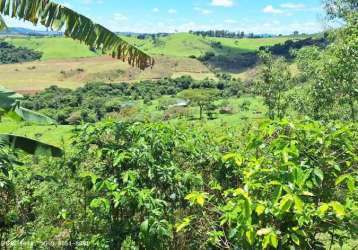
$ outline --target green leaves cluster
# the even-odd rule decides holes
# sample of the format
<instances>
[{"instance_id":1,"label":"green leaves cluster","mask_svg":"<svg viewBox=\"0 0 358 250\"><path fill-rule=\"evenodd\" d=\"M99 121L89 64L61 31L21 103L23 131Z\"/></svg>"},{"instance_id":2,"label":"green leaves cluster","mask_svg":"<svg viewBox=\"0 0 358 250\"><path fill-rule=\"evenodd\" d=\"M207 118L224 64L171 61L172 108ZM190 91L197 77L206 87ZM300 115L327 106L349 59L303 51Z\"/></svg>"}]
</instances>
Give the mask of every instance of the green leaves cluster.
<instances>
[{"instance_id":1,"label":"green leaves cluster","mask_svg":"<svg viewBox=\"0 0 358 250\"><path fill-rule=\"evenodd\" d=\"M221 212L220 223L222 235L227 235L232 248L248 248L253 247L257 249L275 248L286 249L322 249L328 246L318 235L325 233L332 236L332 244L342 244L349 235L355 235L357 231L355 221L358 215L357 188L356 184L358 160L356 139L357 135L356 125L343 125L331 124L326 127L316 122L303 122L295 125L287 121L264 124L258 132L253 134L249 143L243 151L246 155L239 161L227 160L227 164L234 164L238 169L236 176L239 180L239 188L225 191L225 204L218 207ZM213 241L222 246L227 239L222 236Z\"/></svg>"},{"instance_id":2,"label":"green leaves cluster","mask_svg":"<svg viewBox=\"0 0 358 250\"><path fill-rule=\"evenodd\" d=\"M262 50L259 55L262 61L263 65L260 74L260 79L258 85L258 91L264 98L265 104L269 107L268 116L272 119L278 118L281 119L285 116L288 105L288 99L285 92L287 91L289 86L290 86L291 76L287 63L286 64L283 58L275 59L270 52Z\"/></svg>"}]
</instances>

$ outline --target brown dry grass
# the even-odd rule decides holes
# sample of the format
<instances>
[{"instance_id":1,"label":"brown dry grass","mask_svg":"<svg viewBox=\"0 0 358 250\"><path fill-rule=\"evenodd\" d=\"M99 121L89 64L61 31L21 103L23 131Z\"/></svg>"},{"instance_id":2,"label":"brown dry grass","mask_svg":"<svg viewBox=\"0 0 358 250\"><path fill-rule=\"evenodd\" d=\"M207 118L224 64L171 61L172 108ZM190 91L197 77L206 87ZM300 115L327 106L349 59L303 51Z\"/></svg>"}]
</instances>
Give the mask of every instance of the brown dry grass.
<instances>
[{"instance_id":1,"label":"brown dry grass","mask_svg":"<svg viewBox=\"0 0 358 250\"><path fill-rule=\"evenodd\" d=\"M76 59L56 60L42 61L18 64L4 65L0 65L0 85L24 93L31 93L39 91L52 85L56 85L68 88L75 88L83 85L88 82L101 81L111 83L125 81L133 82L141 80L154 79L160 79L164 77L175 77L183 75L190 75L196 79L202 79L206 77L214 78L214 74L204 65L197 60L186 58L178 58L163 56L155 57L156 63L154 67L143 71L131 67L124 63L109 57L101 56L103 57L80 58Z\"/></svg>"}]
</instances>

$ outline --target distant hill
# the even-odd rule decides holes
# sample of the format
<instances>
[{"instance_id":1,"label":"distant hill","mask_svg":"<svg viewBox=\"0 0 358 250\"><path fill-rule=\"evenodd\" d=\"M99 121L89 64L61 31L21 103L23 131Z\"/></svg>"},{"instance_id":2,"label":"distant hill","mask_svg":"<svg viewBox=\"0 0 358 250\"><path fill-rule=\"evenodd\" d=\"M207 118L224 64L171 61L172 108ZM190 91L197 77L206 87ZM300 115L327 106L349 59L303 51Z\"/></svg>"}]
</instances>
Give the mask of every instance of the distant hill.
<instances>
[{"instance_id":1,"label":"distant hill","mask_svg":"<svg viewBox=\"0 0 358 250\"><path fill-rule=\"evenodd\" d=\"M1 35L4 36L62 36L63 34L62 32L48 31L43 31L33 30L25 28L17 27L11 27L6 30L1 32L0 33L0 37Z\"/></svg>"}]
</instances>

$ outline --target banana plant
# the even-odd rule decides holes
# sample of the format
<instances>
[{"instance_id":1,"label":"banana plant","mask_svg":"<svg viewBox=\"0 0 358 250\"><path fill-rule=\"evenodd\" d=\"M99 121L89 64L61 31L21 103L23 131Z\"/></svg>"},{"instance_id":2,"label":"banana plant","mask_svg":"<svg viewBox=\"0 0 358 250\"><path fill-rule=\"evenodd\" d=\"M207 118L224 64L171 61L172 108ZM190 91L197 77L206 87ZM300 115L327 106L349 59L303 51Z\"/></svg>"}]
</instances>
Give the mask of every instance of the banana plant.
<instances>
[{"instance_id":1,"label":"banana plant","mask_svg":"<svg viewBox=\"0 0 358 250\"><path fill-rule=\"evenodd\" d=\"M0 31L5 30L3 29L7 29L7 26L3 18L2 17L1 15L0 18Z\"/></svg>"},{"instance_id":2,"label":"banana plant","mask_svg":"<svg viewBox=\"0 0 358 250\"><path fill-rule=\"evenodd\" d=\"M26 20L36 25L40 24L48 28L55 30L64 30L65 36L81 41L91 48L101 50L115 58L128 62L130 65L138 67L142 69L152 66L154 62L153 58L134 46L128 43L106 28L93 22L88 18L72 10L65 6L61 5L49 0L0 0L0 15L8 16L22 20ZM4 20L0 16L0 29L6 27Z\"/></svg>"},{"instance_id":3,"label":"banana plant","mask_svg":"<svg viewBox=\"0 0 358 250\"><path fill-rule=\"evenodd\" d=\"M23 97L15 92L0 86L0 116L6 116L12 118L16 120L22 120L37 124L48 125L56 124L54 120L46 116L30 110L21 107L21 100ZM42 142L25 137L23 137L11 134L0 134L0 148L8 146L13 149L20 149L30 154L50 155L56 157L62 156L62 150L55 146L43 143Z\"/></svg>"}]
</instances>

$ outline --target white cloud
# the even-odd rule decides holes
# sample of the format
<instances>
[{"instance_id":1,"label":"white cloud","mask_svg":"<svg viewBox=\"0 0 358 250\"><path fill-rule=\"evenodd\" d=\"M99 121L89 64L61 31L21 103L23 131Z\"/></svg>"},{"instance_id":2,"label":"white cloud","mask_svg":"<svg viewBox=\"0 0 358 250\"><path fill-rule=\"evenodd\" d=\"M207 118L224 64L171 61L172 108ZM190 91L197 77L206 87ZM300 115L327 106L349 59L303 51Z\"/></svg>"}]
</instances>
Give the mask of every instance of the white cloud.
<instances>
[{"instance_id":1,"label":"white cloud","mask_svg":"<svg viewBox=\"0 0 358 250\"><path fill-rule=\"evenodd\" d=\"M208 15L212 13L212 11L205 9L197 7L195 7L194 10L201 13L203 15Z\"/></svg>"},{"instance_id":2,"label":"white cloud","mask_svg":"<svg viewBox=\"0 0 358 250\"><path fill-rule=\"evenodd\" d=\"M281 14L284 12L280 9L277 9L272 6L273 5L269 5L267 6L262 10L264 13L275 14Z\"/></svg>"},{"instance_id":3,"label":"white cloud","mask_svg":"<svg viewBox=\"0 0 358 250\"><path fill-rule=\"evenodd\" d=\"M211 5L215 6L230 7L234 5L234 1L232 0L212 0L212 1Z\"/></svg>"},{"instance_id":4,"label":"white cloud","mask_svg":"<svg viewBox=\"0 0 358 250\"><path fill-rule=\"evenodd\" d=\"M114 13L113 16L113 20L118 21L127 21L128 19L128 17L120 13Z\"/></svg>"},{"instance_id":5,"label":"white cloud","mask_svg":"<svg viewBox=\"0 0 358 250\"><path fill-rule=\"evenodd\" d=\"M300 10L304 9L306 6L304 4L300 3L284 3L280 5L280 7L285 9Z\"/></svg>"},{"instance_id":6,"label":"white cloud","mask_svg":"<svg viewBox=\"0 0 358 250\"><path fill-rule=\"evenodd\" d=\"M223 21L226 23L233 24L237 23L237 21L232 19L228 19Z\"/></svg>"},{"instance_id":7,"label":"white cloud","mask_svg":"<svg viewBox=\"0 0 358 250\"><path fill-rule=\"evenodd\" d=\"M160 9L156 7L152 9L152 12L156 12L154 13L160 12Z\"/></svg>"},{"instance_id":8,"label":"white cloud","mask_svg":"<svg viewBox=\"0 0 358 250\"><path fill-rule=\"evenodd\" d=\"M62 4L64 5L63 6L67 7L68 8L72 8L72 5L70 3L66 2Z\"/></svg>"},{"instance_id":9,"label":"white cloud","mask_svg":"<svg viewBox=\"0 0 358 250\"><path fill-rule=\"evenodd\" d=\"M169 9L168 12L170 14L176 14L177 12L177 10L173 9Z\"/></svg>"}]
</instances>

